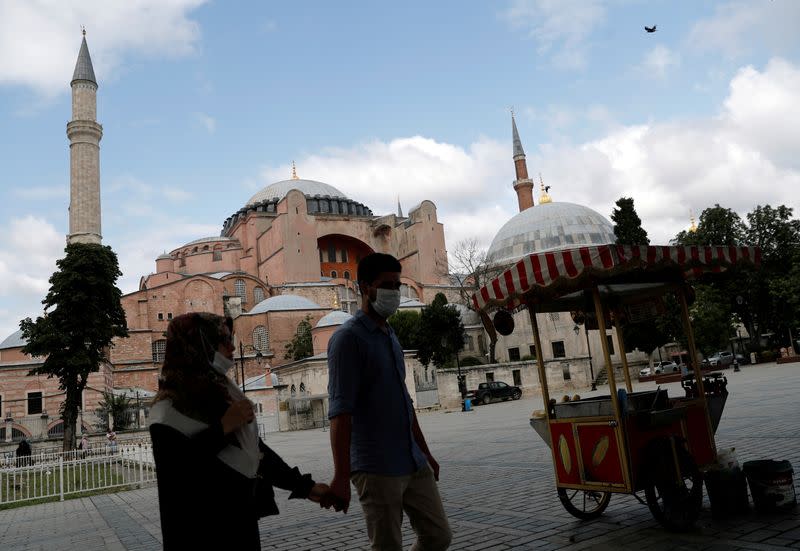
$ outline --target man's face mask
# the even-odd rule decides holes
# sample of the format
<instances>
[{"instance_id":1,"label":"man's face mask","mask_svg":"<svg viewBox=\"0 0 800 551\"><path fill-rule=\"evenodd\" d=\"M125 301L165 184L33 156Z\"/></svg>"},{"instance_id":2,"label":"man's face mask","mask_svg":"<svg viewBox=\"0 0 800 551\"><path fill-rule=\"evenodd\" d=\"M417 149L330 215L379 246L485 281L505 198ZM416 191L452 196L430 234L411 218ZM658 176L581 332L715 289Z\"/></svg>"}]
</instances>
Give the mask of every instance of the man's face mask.
<instances>
[{"instance_id":1,"label":"man's face mask","mask_svg":"<svg viewBox=\"0 0 800 551\"><path fill-rule=\"evenodd\" d=\"M376 313L385 319L389 317L396 312L399 306L401 297L399 290L376 288L376 299L371 301L372 306Z\"/></svg>"}]
</instances>

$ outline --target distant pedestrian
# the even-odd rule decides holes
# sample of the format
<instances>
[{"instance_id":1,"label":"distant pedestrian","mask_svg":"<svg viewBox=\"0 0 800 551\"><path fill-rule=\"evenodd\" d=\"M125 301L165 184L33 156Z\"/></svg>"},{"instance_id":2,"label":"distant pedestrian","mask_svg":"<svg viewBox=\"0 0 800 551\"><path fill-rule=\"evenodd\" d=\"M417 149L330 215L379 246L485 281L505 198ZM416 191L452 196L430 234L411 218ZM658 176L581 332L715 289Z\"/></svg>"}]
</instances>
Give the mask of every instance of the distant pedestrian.
<instances>
[{"instance_id":1,"label":"distant pedestrian","mask_svg":"<svg viewBox=\"0 0 800 551\"><path fill-rule=\"evenodd\" d=\"M81 456L86 457L91 447L91 445L87 435L83 432L79 445L78 449L81 450Z\"/></svg>"},{"instance_id":2,"label":"distant pedestrian","mask_svg":"<svg viewBox=\"0 0 800 551\"><path fill-rule=\"evenodd\" d=\"M110 449L111 454L116 454L118 445L117 439L117 435L113 429L109 429L109 430L106 436L108 441L108 445Z\"/></svg>"},{"instance_id":3,"label":"distant pedestrian","mask_svg":"<svg viewBox=\"0 0 800 551\"><path fill-rule=\"evenodd\" d=\"M17 467L27 466L31 464L31 459L32 451L31 447L26 438L23 438L20 442L16 450L16 461Z\"/></svg>"},{"instance_id":4,"label":"distant pedestrian","mask_svg":"<svg viewBox=\"0 0 800 551\"><path fill-rule=\"evenodd\" d=\"M330 435L335 473L330 489L341 502L334 507L347 509L350 499L350 482L356 488L366 521L369 539L373 550L399 550L403 549L401 527L404 510L418 538L411 550L420 551L442 551L449 547L452 535L437 486L439 466L429 450L417 420L405 382L406 375L403 351L395 333L386 321L399 307L401 263L391 255L373 252L359 261L357 277L362 302L361 309L334 333L328 346Z\"/></svg>"}]
</instances>

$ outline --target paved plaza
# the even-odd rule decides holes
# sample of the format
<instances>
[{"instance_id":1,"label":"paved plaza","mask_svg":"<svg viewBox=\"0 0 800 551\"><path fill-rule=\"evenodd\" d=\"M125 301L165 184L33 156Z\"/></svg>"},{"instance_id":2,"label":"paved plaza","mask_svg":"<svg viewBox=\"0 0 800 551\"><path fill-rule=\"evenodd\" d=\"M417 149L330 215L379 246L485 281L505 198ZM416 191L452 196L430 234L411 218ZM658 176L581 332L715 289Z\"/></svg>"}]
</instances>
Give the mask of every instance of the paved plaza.
<instances>
[{"instance_id":1,"label":"paved plaza","mask_svg":"<svg viewBox=\"0 0 800 551\"><path fill-rule=\"evenodd\" d=\"M454 533L452 549L487 550L518 549L800 549L800 508L782 515L760 516L752 513L724 522L711 521L707 499L695 532L677 535L663 530L652 518L647 507L628 495L614 495L605 514L595 521L580 522L564 511L556 495L549 451L527 423L532 410L542 408L539 396L476 408L473 413L437 412L419 415L429 443L442 468L440 487ZM0 550L148 550L161 548L156 489L151 488L0 511ZM795 482L800 478L800 364L772 365L743 368L740 374L728 371L730 397L717 434L718 446L735 447L740 461L763 458L789 459L795 468ZM287 502L285 492L277 491L281 515L261 521L262 549L286 550L319 549L365 549L368 545L361 512L356 500L347 516L322 509L309 502ZM273 434L268 441L287 461L313 473L316 479L328 482L332 474L328 433L321 430ZM407 548L414 542L407 519L404 524ZM682 394L678 383L666 385L671 396ZM656 388L654 383L637 385L638 389Z\"/></svg>"}]
</instances>

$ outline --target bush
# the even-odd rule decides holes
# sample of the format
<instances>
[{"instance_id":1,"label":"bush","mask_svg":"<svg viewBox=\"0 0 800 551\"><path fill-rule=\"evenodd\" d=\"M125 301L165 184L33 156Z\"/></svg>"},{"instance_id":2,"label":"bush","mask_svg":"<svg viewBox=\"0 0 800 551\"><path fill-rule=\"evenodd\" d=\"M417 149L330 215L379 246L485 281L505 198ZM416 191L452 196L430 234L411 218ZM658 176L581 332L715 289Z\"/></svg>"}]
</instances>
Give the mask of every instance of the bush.
<instances>
[{"instance_id":1,"label":"bush","mask_svg":"<svg viewBox=\"0 0 800 551\"><path fill-rule=\"evenodd\" d=\"M483 365L483 363L477 357L471 356L466 356L460 360L460 365L465 367Z\"/></svg>"},{"instance_id":2,"label":"bush","mask_svg":"<svg viewBox=\"0 0 800 551\"><path fill-rule=\"evenodd\" d=\"M763 351L759 353L759 357L760 361L767 362L771 362L775 360L776 356L775 352L771 350L763 350Z\"/></svg>"}]
</instances>

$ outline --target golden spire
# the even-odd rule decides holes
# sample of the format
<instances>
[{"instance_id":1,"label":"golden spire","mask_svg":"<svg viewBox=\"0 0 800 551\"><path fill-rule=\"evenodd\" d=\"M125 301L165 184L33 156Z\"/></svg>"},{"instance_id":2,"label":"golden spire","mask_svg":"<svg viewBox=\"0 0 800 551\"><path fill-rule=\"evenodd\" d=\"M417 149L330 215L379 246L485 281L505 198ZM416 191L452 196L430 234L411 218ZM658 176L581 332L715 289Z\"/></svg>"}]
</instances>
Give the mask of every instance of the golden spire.
<instances>
[{"instance_id":1,"label":"golden spire","mask_svg":"<svg viewBox=\"0 0 800 551\"><path fill-rule=\"evenodd\" d=\"M540 204L551 203L552 200L548 193L550 186L545 186L540 172L540 195L539 202Z\"/></svg>"},{"instance_id":2,"label":"golden spire","mask_svg":"<svg viewBox=\"0 0 800 551\"><path fill-rule=\"evenodd\" d=\"M292 175L291 179L296 180L298 180L299 179L297 175L295 163L296 162L292 161Z\"/></svg>"},{"instance_id":3,"label":"golden spire","mask_svg":"<svg viewBox=\"0 0 800 551\"><path fill-rule=\"evenodd\" d=\"M695 222L695 218L692 211L690 209L690 219L691 223L690 227L688 231L691 233L696 233L696 232L698 228Z\"/></svg>"},{"instance_id":4,"label":"golden spire","mask_svg":"<svg viewBox=\"0 0 800 551\"><path fill-rule=\"evenodd\" d=\"M340 305L338 292L335 288L333 291L333 295L332 308L337 310L340 309Z\"/></svg>"}]
</instances>

